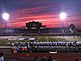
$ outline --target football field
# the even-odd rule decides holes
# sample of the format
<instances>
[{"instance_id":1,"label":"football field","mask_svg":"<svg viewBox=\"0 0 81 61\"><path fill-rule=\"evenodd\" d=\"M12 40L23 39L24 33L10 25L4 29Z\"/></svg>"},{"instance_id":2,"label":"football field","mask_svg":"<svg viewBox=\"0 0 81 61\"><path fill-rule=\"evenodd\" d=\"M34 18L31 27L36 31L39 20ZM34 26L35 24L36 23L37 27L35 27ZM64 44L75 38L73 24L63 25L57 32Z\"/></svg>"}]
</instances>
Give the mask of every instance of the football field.
<instances>
[{"instance_id":1,"label":"football field","mask_svg":"<svg viewBox=\"0 0 81 61\"><path fill-rule=\"evenodd\" d=\"M32 38L33 39L35 40L33 41L40 42L65 42L70 41L68 42L80 41L81 43L81 37L75 36L0 36L0 46L4 46L8 45L13 42L30 42Z\"/></svg>"}]
</instances>

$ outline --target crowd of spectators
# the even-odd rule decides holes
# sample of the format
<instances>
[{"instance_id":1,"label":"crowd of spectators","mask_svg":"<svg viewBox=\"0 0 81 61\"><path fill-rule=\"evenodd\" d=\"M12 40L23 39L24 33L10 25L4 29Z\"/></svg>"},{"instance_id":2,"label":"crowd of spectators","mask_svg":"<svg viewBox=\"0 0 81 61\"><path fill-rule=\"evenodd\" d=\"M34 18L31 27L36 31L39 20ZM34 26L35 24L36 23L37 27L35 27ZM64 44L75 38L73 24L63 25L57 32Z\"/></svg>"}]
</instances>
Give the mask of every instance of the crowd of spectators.
<instances>
[{"instance_id":1,"label":"crowd of spectators","mask_svg":"<svg viewBox=\"0 0 81 61\"><path fill-rule=\"evenodd\" d=\"M60 41L56 42L38 42L32 41L34 42L13 42L9 44L12 46L25 46L29 47L34 46L35 47L39 47L39 48L43 46L44 47L81 47L81 42L76 41L72 42L58 42Z\"/></svg>"},{"instance_id":2,"label":"crowd of spectators","mask_svg":"<svg viewBox=\"0 0 81 61\"><path fill-rule=\"evenodd\" d=\"M47 52L51 51L56 52L54 51L63 52L81 52L81 42L75 42L77 41L73 42L24 42L20 43L22 42L17 43L19 42L13 43L12 44L13 48L15 45L15 50L20 51L26 51L24 52L28 51L29 53L30 50L34 52L38 52L36 51L41 52Z\"/></svg>"}]
</instances>

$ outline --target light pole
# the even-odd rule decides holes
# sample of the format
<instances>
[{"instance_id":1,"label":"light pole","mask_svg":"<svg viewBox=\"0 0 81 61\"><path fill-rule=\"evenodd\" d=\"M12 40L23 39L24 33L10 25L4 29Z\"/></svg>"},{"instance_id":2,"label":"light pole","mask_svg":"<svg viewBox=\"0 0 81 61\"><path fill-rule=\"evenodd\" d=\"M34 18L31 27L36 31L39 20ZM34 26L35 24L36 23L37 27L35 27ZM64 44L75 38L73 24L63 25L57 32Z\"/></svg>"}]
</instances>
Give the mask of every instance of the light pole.
<instances>
[{"instance_id":1,"label":"light pole","mask_svg":"<svg viewBox=\"0 0 81 61\"><path fill-rule=\"evenodd\" d=\"M67 14L65 12L61 12L59 16L62 22L62 28L66 25L64 25L65 18L66 20ZM62 30L63 34L64 32L63 28Z\"/></svg>"},{"instance_id":2,"label":"light pole","mask_svg":"<svg viewBox=\"0 0 81 61\"><path fill-rule=\"evenodd\" d=\"M2 15L2 17L5 22L5 27L6 29L7 22L9 19L9 14L6 12L5 11Z\"/></svg>"}]
</instances>

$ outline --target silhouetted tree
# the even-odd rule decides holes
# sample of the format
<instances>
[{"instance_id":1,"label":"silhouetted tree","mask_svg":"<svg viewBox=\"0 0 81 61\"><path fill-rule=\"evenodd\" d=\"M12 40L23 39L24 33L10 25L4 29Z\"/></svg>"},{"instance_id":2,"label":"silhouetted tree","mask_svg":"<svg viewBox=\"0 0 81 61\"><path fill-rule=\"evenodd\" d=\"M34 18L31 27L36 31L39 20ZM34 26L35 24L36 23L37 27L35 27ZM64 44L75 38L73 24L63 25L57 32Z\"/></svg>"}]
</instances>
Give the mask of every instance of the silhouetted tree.
<instances>
[{"instance_id":1,"label":"silhouetted tree","mask_svg":"<svg viewBox=\"0 0 81 61\"><path fill-rule=\"evenodd\" d=\"M70 30L73 35L75 36L76 32L76 28L74 24L70 24L69 27Z\"/></svg>"}]
</instances>

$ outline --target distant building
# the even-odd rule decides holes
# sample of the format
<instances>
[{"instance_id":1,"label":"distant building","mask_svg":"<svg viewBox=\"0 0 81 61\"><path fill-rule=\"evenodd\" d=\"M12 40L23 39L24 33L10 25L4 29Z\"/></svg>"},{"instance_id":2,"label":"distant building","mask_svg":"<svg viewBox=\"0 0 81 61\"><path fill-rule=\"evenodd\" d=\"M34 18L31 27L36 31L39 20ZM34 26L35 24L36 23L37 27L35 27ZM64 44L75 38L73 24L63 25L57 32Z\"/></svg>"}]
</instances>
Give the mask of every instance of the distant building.
<instances>
[{"instance_id":1,"label":"distant building","mask_svg":"<svg viewBox=\"0 0 81 61\"><path fill-rule=\"evenodd\" d=\"M46 28L46 26L43 26L42 23L33 21L32 22L26 23L26 29L31 33L40 33L42 30L44 32Z\"/></svg>"}]
</instances>

